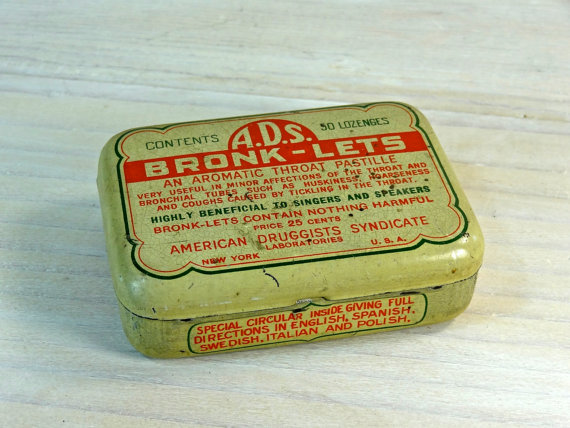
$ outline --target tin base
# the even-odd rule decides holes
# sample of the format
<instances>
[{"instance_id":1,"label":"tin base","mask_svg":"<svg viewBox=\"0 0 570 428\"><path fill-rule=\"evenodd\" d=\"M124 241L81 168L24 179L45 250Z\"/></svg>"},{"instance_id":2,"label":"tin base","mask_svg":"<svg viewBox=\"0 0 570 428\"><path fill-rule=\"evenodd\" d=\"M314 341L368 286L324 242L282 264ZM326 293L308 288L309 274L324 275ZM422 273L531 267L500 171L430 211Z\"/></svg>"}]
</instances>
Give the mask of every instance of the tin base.
<instances>
[{"instance_id":1,"label":"tin base","mask_svg":"<svg viewBox=\"0 0 570 428\"><path fill-rule=\"evenodd\" d=\"M161 320L141 317L130 312L121 304L120 310L124 331L134 347L147 356L159 358L173 358L254 348L267 347L350 336L408 327L427 325L452 319L467 307L472 297L476 280L476 274L464 280L439 286L394 293L386 293L343 301L329 301L321 299L299 301L295 306L263 311L179 320Z\"/></svg>"}]
</instances>

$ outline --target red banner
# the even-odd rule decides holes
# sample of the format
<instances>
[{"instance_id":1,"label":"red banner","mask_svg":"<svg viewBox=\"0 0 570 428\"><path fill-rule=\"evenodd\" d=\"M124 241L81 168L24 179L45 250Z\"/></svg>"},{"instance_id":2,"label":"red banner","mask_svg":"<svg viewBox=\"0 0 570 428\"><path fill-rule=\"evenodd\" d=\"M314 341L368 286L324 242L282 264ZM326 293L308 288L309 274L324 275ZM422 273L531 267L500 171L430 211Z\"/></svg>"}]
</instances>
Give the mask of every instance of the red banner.
<instances>
[{"instance_id":1,"label":"red banner","mask_svg":"<svg viewBox=\"0 0 570 428\"><path fill-rule=\"evenodd\" d=\"M127 183L173 178L199 174L286 165L329 161L334 160L377 156L428 150L421 134L416 131L397 133L372 135L340 139L324 140L308 137L299 142L291 141L280 141L270 145L264 144L256 144L252 147L240 147L236 150L228 150L181 155L144 160L128 161L124 163L124 175Z\"/></svg>"}]
</instances>

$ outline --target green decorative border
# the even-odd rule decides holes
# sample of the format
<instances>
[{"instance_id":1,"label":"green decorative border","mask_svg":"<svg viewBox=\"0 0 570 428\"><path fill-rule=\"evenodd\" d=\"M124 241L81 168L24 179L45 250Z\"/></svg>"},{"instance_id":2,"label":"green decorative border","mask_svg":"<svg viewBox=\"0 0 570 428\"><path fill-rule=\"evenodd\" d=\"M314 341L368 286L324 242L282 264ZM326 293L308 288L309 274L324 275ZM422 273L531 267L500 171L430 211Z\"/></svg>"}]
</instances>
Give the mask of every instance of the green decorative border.
<instances>
[{"instance_id":1,"label":"green decorative border","mask_svg":"<svg viewBox=\"0 0 570 428\"><path fill-rule=\"evenodd\" d=\"M325 334L309 339L294 339L277 342L269 342L217 350L201 352L197 352L193 350L190 342L191 336L191 332L195 327L215 321L204 322L195 324L190 327L187 334L187 338L188 348L191 353L198 355L233 351L254 348L275 346L295 342L310 342L329 337L353 334L393 328L402 328L414 326L419 324L426 318L428 307L428 299L426 294L422 293L412 295L424 297L425 306L423 316L416 322L411 324L366 328L342 332ZM320 308L327 307L334 305L353 302L352 300L343 302L333 302L326 304L318 304L311 302L302 307L293 309L290 312L298 312L307 310L311 306ZM220 322L231 321L238 321L242 319L252 318L250 316L236 318L226 319ZM288 311L277 311L263 315L269 315L289 312ZM383 297L382 300L397 297L401 297L401 295L396 295L392 297ZM368 299L366 300L354 300L354 302L364 302L372 300Z\"/></svg>"},{"instance_id":2,"label":"green decorative border","mask_svg":"<svg viewBox=\"0 0 570 428\"><path fill-rule=\"evenodd\" d=\"M296 264L307 263L324 260L331 260L413 250L426 243L437 245L443 245L453 242L461 237L467 229L468 225L467 217L459 205L459 199L435 149L427 133L420 125L420 120L413 107L397 102L376 102L377 103L347 105L261 114L231 117L211 120L204 120L174 123L161 126L149 126L129 129L118 136L115 143L115 152L118 158L117 167L117 173L123 217L125 224L126 238L132 246L131 259L134 265L145 274L158 279L174 279L182 277L192 271L197 271L204 274L215 274ZM150 130L165 131L175 126L203 123L215 123L230 120L265 117L272 117L281 115L351 108L360 108L365 110L378 105L396 105L402 107L411 114L414 119L413 127L417 128L422 135L427 146L435 158L440 171L445 178L447 187L452 194L455 201L454 205L464 221L464 228L454 237L445 241L435 241L422 237L415 245L403 248L388 249L332 256L323 256L315 258L282 262L261 264L213 271L209 270L204 270L192 265L182 272L175 275L161 275L148 271L137 262L135 254L139 243L131 238L123 185L121 170L121 165L125 158L120 152L119 147L120 143L128 134L142 130Z\"/></svg>"}]
</instances>

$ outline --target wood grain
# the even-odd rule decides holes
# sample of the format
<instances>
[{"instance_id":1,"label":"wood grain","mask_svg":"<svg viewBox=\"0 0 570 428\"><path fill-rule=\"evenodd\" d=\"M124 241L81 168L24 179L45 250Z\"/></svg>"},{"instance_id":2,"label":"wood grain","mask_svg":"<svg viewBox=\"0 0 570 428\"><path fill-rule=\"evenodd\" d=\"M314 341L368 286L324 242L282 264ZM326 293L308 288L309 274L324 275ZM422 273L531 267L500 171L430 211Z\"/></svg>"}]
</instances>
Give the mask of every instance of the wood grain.
<instances>
[{"instance_id":1,"label":"wood grain","mask_svg":"<svg viewBox=\"0 0 570 428\"><path fill-rule=\"evenodd\" d=\"M460 1L449 4L432 1L292 1L162 1L104 2L42 1L3 1L0 6L0 426L392 426L570 426L570 179L569 175L570 5L564 1ZM123 129L144 125L386 99L407 102L420 108L432 123L481 222L486 240L486 255L473 301L466 312L451 322L433 326L329 342L174 361L150 360L133 351L123 334L107 264L95 178L99 153L106 140Z\"/></svg>"}]
</instances>

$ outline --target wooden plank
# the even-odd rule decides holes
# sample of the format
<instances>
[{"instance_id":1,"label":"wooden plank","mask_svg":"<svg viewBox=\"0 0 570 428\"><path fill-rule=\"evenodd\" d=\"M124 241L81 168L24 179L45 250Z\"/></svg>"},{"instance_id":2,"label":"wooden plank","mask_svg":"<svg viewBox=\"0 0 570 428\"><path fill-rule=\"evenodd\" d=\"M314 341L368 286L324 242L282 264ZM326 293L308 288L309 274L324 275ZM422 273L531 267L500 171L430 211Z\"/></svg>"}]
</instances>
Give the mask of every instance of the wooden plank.
<instances>
[{"instance_id":1,"label":"wooden plank","mask_svg":"<svg viewBox=\"0 0 570 428\"><path fill-rule=\"evenodd\" d=\"M561 1L459 1L446 5L433 1L388 2L362 1L209 1L67 2L33 0L0 2L0 425L13 426L409 426L570 426L570 256L570 180L567 167L570 156L570 50L570 8ZM414 104L428 116L482 225L487 249L473 300L465 312L449 323L327 342L174 361L145 359L131 347L122 331L107 261L95 180L100 149L117 131L138 126L391 99Z\"/></svg>"}]
</instances>

